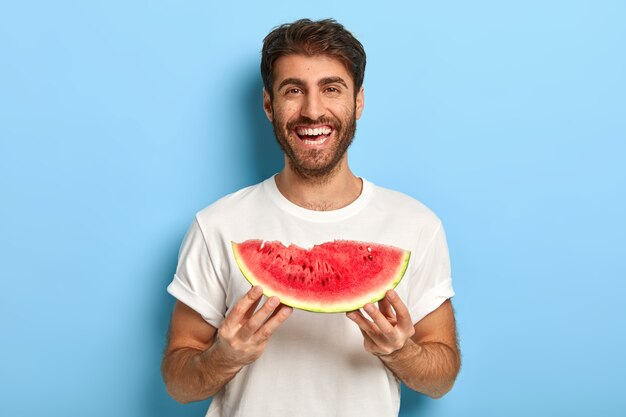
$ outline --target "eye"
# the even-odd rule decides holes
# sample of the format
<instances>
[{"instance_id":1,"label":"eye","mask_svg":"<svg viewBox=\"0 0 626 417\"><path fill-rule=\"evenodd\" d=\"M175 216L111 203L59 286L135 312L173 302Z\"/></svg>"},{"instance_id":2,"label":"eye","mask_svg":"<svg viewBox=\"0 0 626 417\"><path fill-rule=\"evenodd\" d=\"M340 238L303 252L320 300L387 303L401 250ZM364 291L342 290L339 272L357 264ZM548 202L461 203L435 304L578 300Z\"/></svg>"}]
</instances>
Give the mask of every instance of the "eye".
<instances>
[{"instance_id":1,"label":"eye","mask_svg":"<svg viewBox=\"0 0 626 417\"><path fill-rule=\"evenodd\" d=\"M294 95L301 94L302 92L301 88L293 87L285 90L285 95Z\"/></svg>"},{"instance_id":2,"label":"eye","mask_svg":"<svg viewBox=\"0 0 626 417\"><path fill-rule=\"evenodd\" d=\"M329 94L336 95L341 93L341 91L338 87L332 86L327 86L324 91Z\"/></svg>"}]
</instances>

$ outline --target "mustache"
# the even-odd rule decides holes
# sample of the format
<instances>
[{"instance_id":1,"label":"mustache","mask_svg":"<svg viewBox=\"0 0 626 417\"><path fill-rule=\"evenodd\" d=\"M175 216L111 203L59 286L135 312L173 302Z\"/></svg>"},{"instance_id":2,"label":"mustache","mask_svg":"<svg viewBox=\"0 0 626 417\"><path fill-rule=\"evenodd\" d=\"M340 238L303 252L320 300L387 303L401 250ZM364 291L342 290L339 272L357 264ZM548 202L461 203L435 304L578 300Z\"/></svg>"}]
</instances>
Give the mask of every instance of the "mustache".
<instances>
[{"instance_id":1,"label":"mustache","mask_svg":"<svg viewBox=\"0 0 626 417\"><path fill-rule=\"evenodd\" d=\"M309 125L327 125L331 126L335 130L341 130L342 125L337 119L323 116L317 119L312 119L305 116L300 116L299 118L288 122L286 126L288 130L293 130L296 126Z\"/></svg>"}]
</instances>

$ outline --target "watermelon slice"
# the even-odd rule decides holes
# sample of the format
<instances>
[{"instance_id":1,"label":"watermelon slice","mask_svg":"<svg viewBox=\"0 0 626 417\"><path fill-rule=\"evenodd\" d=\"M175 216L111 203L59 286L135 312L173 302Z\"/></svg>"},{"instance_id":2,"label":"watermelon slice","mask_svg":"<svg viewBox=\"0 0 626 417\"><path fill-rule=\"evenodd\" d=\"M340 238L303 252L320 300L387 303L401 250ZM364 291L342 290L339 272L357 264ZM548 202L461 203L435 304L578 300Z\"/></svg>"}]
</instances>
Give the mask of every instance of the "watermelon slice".
<instances>
[{"instance_id":1,"label":"watermelon slice","mask_svg":"<svg viewBox=\"0 0 626 417\"><path fill-rule=\"evenodd\" d=\"M255 239L239 243L231 242L235 259L245 278L253 285L261 285L266 296L278 296L283 304L299 309L317 312L342 312L355 310L370 302L375 302L383 298L387 290L397 287L405 272L410 258L410 251L391 246L365 242L338 240L319 244L310 249L305 249L295 245L285 246L280 242L275 241L271 242Z\"/></svg>"}]
</instances>

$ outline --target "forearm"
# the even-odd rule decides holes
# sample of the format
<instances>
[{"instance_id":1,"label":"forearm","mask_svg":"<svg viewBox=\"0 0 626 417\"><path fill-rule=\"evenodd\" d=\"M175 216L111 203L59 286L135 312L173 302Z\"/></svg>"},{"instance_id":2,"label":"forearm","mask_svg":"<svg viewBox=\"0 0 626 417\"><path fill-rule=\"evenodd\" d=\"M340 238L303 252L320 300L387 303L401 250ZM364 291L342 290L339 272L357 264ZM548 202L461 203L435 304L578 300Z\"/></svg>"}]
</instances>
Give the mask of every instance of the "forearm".
<instances>
[{"instance_id":1,"label":"forearm","mask_svg":"<svg viewBox=\"0 0 626 417\"><path fill-rule=\"evenodd\" d=\"M204 400L214 395L237 374L242 367L230 364L217 348L215 343L209 349L202 351L191 348L184 348L173 351L166 355L162 364L162 372L168 393L176 400L182 403Z\"/></svg>"},{"instance_id":2,"label":"forearm","mask_svg":"<svg viewBox=\"0 0 626 417\"><path fill-rule=\"evenodd\" d=\"M409 339L403 348L389 355L380 356L381 361L407 386L412 389L434 398L439 398L448 392L452 387L460 368L460 356L457 346L452 347L440 342L426 342L418 344Z\"/></svg>"}]
</instances>

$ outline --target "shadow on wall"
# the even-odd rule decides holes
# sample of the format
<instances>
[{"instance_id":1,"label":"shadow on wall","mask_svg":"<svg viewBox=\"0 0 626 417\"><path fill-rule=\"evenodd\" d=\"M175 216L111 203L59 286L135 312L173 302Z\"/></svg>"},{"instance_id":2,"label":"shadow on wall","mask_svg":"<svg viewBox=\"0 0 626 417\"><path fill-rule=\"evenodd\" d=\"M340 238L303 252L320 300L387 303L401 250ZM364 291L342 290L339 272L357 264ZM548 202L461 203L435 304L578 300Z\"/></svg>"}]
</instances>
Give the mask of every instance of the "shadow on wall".
<instances>
[{"instance_id":1,"label":"shadow on wall","mask_svg":"<svg viewBox=\"0 0 626 417\"><path fill-rule=\"evenodd\" d=\"M283 152L278 145L274 135L272 126L265 114L263 108L263 84L257 66L247 71L242 78L244 79L246 88L242 91L240 107L244 110L246 123L243 130L242 146L251 151L241 155L242 162L247 164L251 178L246 178L250 184L258 183L280 171L284 164Z\"/></svg>"},{"instance_id":2,"label":"shadow on wall","mask_svg":"<svg viewBox=\"0 0 626 417\"><path fill-rule=\"evenodd\" d=\"M158 288L154 289L149 315L150 319L151 336L148 345L151 349L150 370L146 395L145 414L156 417L191 417L204 416L211 400L182 405L178 403L167 394L160 372L160 363L165 345L171 314L175 301L165 290L172 278L176 269L178 252L187 228L184 228L165 238L161 253L155 254L156 264L148 267L148 274L159 277ZM234 84L243 86L239 96L236 109L232 109L235 120L241 120L243 124L240 136L231 139L239 144L237 154L232 156L234 164L241 164L247 168L241 172L246 185L255 184L276 173L282 168L283 162L282 153L274 137L271 125L267 119L263 110L262 93L263 86L257 67L250 66L241 76L243 82Z\"/></svg>"},{"instance_id":3,"label":"shadow on wall","mask_svg":"<svg viewBox=\"0 0 626 417\"><path fill-rule=\"evenodd\" d=\"M426 396L418 393L402 385L401 388L401 405L399 417L405 417L426 415L426 411L433 400L430 399Z\"/></svg>"},{"instance_id":4,"label":"shadow on wall","mask_svg":"<svg viewBox=\"0 0 626 417\"><path fill-rule=\"evenodd\" d=\"M160 372L160 364L166 344L168 327L175 300L165 290L171 281L176 269L179 248L186 230L181 230L166 239L161 252L154 255L159 261L149 269L153 276L158 277L157 288L152 291L153 295L151 304L150 321L151 336L148 342L151 357L150 362L150 378L147 378L146 396L143 415L158 417L196 417L205 415L211 400L182 405L176 402L166 391Z\"/></svg>"}]
</instances>

